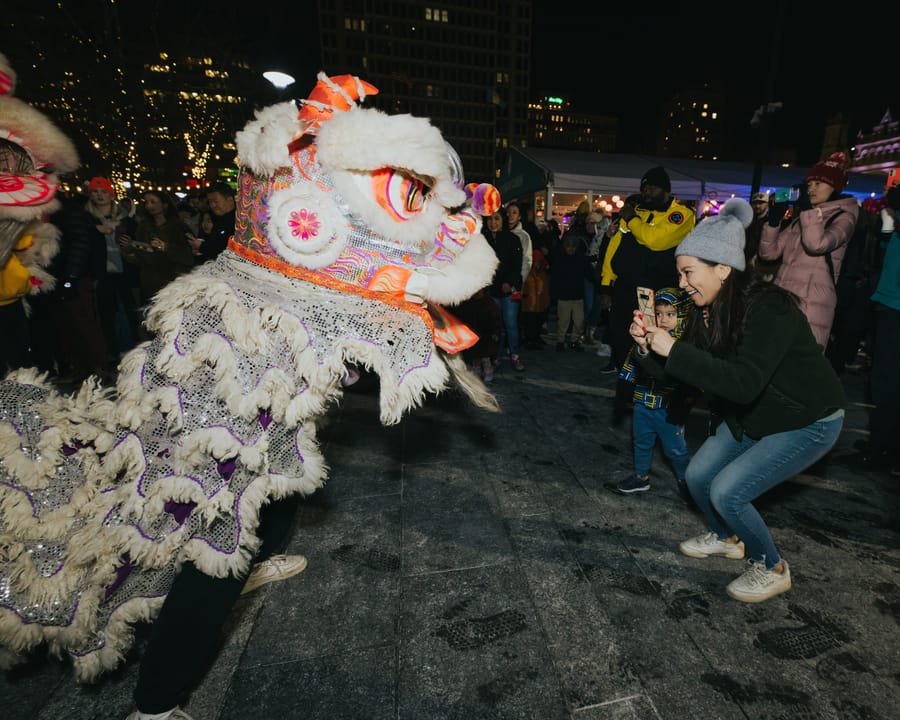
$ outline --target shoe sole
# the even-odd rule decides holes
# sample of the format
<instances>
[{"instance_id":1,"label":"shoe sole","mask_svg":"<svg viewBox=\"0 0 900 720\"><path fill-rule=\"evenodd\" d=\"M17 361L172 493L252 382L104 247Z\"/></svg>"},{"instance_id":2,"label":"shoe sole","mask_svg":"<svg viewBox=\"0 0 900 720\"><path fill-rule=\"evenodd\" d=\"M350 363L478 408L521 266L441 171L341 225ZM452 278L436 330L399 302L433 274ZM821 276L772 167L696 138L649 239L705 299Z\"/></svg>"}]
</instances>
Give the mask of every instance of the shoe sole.
<instances>
[{"instance_id":1,"label":"shoe sole","mask_svg":"<svg viewBox=\"0 0 900 720\"><path fill-rule=\"evenodd\" d=\"M308 564L308 560L304 557L304 562L293 569L277 576L263 578L251 584L249 579L242 590L241 595L247 594L267 584L278 582L288 579L296 575L305 570Z\"/></svg>"},{"instance_id":2,"label":"shoe sole","mask_svg":"<svg viewBox=\"0 0 900 720\"><path fill-rule=\"evenodd\" d=\"M740 555L732 553L705 553L688 549L682 544L678 546L681 553L686 556L699 559L705 559L711 557L722 557L728 559L735 559L739 560L744 558L745 550L743 546L735 546L740 548Z\"/></svg>"},{"instance_id":3,"label":"shoe sole","mask_svg":"<svg viewBox=\"0 0 900 720\"><path fill-rule=\"evenodd\" d=\"M726 588L726 592L731 598L741 602L754 604L759 603L786 592L792 588L792 583L789 577L786 586L775 590L768 594L764 595L754 595L750 596L742 595L732 590L730 586Z\"/></svg>"},{"instance_id":4,"label":"shoe sole","mask_svg":"<svg viewBox=\"0 0 900 720\"><path fill-rule=\"evenodd\" d=\"M631 494L650 491L651 487L649 486L644 487L629 489L616 488L616 491L622 494Z\"/></svg>"}]
</instances>

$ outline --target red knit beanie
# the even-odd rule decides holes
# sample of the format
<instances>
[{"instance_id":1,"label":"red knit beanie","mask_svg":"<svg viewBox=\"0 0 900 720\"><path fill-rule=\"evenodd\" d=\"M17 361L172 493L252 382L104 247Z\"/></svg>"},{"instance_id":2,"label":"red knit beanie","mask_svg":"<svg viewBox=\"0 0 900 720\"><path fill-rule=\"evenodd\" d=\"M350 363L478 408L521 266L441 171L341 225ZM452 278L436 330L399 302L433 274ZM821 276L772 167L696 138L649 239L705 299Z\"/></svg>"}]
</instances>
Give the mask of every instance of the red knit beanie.
<instances>
[{"instance_id":1,"label":"red knit beanie","mask_svg":"<svg viewBox=\"0 0 900 720\"><path fill-rule=\"evenodd\" d=\"M100 176L96 176L89 181L88 188L89 191L97 188L103 188L111 197L115 198L116 196L112 183L106 178Z\"/></svg>"},{"instance_id":2,"label":"red knit beanie","mask_svg":"<svg viewBox=\"0 0 900 720\"><path fill-rule=\"evenodd\" d=\"M846 170L847 162L847 157L845 153L841 152L835 152L830 155L827 160L820 162L813 166L806 177L806 181L816 180L827 183L834 188L834 191L840 193L845 187L847 180Z\"/></svg>"}]
</instances>

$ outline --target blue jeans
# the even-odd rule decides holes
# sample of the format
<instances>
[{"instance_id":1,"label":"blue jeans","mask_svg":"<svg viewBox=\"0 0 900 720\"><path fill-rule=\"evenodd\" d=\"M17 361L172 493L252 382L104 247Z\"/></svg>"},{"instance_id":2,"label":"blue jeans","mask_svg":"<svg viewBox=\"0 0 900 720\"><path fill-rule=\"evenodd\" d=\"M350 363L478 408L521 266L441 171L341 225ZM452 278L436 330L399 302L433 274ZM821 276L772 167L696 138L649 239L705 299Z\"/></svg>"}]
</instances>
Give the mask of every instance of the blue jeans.
<instances>
[{"instance_id":1,"label":"blue jeans","mask_svg":"<svg viewBox=\"0 0 900 720\"><path fill-rule=\"evenodd\" d=\"M664 453L671 462L677 479L684 479L690 458L685 439L684 426L671 424L666 421L667 410L665 408L653 409L636 400L633 412L633 446L635 474L642 478L647 477L650 470L656 438L660 439Z\"/></svg>"},{"instance_id":2,"label":"blue jeans","mask_svg":"<svg viewBox=\"0 0 900 720\"><path fill-rule=\"evenodd\" d=\"M505 333L505 343L510 355L518 355L519 351L519 331L518 327L520 306L520 300L513 300L508 297L498 298L494 297L494 301L498 304L501 312Z\"/></svg>"},{"instance_id":3,"label":"blue jeans","mask_svg":"<svg viewBox=\"0 0 900 720\"><path fill-rule=\"evenodd\" d=\"M714 435L708 438L694 455L687 469L686 480L692 496L706 518L709 528L720 540L736 535L744 542L749 557L771 569L781 561L767 526L751 502L767 491L801 472L826 454L839 438L843 423L842 416L828 421L818 420L802 428L766 436L757 441L745 436L739 441L735 440L725 422L720 423Z\"/></svg>"}]
</instances>

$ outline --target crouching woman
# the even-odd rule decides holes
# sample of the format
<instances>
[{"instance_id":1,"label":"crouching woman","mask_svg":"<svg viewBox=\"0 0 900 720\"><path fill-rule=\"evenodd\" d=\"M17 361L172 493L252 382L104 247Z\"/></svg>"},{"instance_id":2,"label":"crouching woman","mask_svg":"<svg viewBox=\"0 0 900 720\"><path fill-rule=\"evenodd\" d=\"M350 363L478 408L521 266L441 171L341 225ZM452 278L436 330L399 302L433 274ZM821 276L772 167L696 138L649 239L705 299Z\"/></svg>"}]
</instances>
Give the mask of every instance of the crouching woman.
<instances>
[{"instance_id":1,"label":"crouching woman","mask_svg":"<svg viewBox=\"0 0 900 720\"><path fill-rule=\"evenodd\" d=\"M694 558L720 557L749 560L748 569L726 587L730 597L745 602L760 602L791 589L790 568L778 551L766 525L752 501L805 469L826 454L837 441L843 424L845 399L841 383L822 353L795 296L774 285L755 281L751 273L745 272L744 229L753 217L749 204L739 198L728 201L719 215L701 222L675 250L680 285L693 302L684 336L676 341L667 332L646 326L637 312L630 328L640 363L661 372L702 389L723 421L693 456L686 473L687 486L706 519L707 532L680 543L681 553Z\"/></svg>"}]
</instances>

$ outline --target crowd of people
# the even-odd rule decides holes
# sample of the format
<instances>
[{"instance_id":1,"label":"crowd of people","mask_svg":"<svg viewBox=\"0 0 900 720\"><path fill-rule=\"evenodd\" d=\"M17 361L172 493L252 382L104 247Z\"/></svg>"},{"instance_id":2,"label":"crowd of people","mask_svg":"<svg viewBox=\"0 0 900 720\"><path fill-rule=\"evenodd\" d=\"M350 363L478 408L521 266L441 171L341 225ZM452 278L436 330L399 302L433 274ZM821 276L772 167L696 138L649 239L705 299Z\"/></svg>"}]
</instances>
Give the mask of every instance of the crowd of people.
<instances>
[{"instance_id":1,"label":"crowd of people","mask_svg":"<svg viewBox=\"0 0 900 720\"><path fill-rule=\"evenodd\" d=\"M1 358L6 370L33 365L66 384L79 384L90 376L112 381L120 358L139 342L150 338L142 322L143 312L154 295L171 281L201 263L214 259L226 246L235 226L235 192L227 183L217 183L204 190L193 190L180 202L167 192L147 189L137 202L122 196L107 177L95 176L87 183L85 191L59 197L61 206L48 220L60 230L59 249L47 270L58 280L53 291L30 298L27 318L8 347L25 348L14 357L5 355Z\"/></svg>"},{"instance_id":2,"label":"crowd of people","mask_svg":"<svg viewBox=\"0 0 900 720\"><path fill-rule=\"evenodd\" d=\"M549 334L558 353L594 345L608 361L597 372L617 372L612 424L632 414L633 475L613 488L627 496L649 491L652 455L657 439L671 464L679 497L699 510L705 527L678 547L688 558L748 559L747 569L725 588L738 602L759 603L791 589L791 570L753 501L827 455L840 435L846 402L839 375L864 345L871 362L872 412L870 435L856 460L864 467L887 470L896 460L900 380L889 368L900 333L900 186L887 191L882 201L868 208L844 193L847 157L837 152L811 169L793 202L762 194L729 200L719 214L697 221L694 211L673 196L665 168L651 167L615 217L606 217L582 203L563 229L551 221L538 223L527 208L513 201L485 218L482 233L498 261L492 278L455 309L478 339L463 352L471 371L489 383L504 359L516 373L526 372L522 350L541 351ZM60 379L109 378L121 356L151 333L142 319L149 302L173 280L218 257L235 231L235 191L221 183L178 204L165 192L146 190L137 206L120 197L110 179L96 175L81 194L63 199L50 219L61 235L45 276L37 267L23 272L40 233L37 215L15 220L16 236L5 231L0 279L0 317L6 340L0 360L10 370L30 364ZM286 492L262 504L252 571L215 576L187 562L172 583L143 656L135 695L134 720L171 720L188 717L179 707L210 661L225 619L239 594L304 571L306 558L273 554L286 540L300 495ZM4 139L0 143L0 174L45 181L26 146ZM685 438L685 419L699 397L707 399L714 421L693 457ZM250 425L285 421L287 409L253 405ZM495 411L496 404L464 368L453 367L464 387ZM463 196L449 171L444 181L449 214ZM229 479L238 463L225 454L207 465ZM29 297L27 315L22 304L31 284L52 280L56 289ZM432 332L420 334L430 357L436 357ZM242 458L255 476L256 447ZM214 361L201 357L195 371L208 373ZM491 267L482 263L478 285L487 282ZM649 305L638 307L638 291L648 292ZM472 277L471 266L454 278L459 282ZM410 335L422 318L410 313ZM309 113L322 121L318 100ZM69 455L92 444L80 443Z\"/></svg>"},{"instance_id":3,"label":"crowd of people","mask_svg":"<svg viewBox=\"0 0 900 720\"><path fill-rule=\"evenodd\" d=\"M499 363L508 358L516 372L524 370L519 338L527 350L543 349L542 334L554 339L557 351L578 350L599 338L612 355L597 371L618 373L611 425L618 427L631 414L634 474L610 488L626 495L650 491L650 464L658 440L672 469L678 496L701 511L708 525L704 533L681 544L681 552L692 557L749 558L749 569L726 588L732 598L757 603L791 588L790 571L752 501L813 464L829 452L841 432L845 402L839 375L853 363L870 363L871 434L845 462L860 468L898 473L897 442L900 437L900 380L889 369L900 332L900 240L895 222L900 203L900 187L888 188L882 198L864 204L845 193L847 156L840 151L817 163L794 189L795 199L755 192L750 202L734 198L716 214L697 220L694 211L674 198L665 168L651 168L617 214L606 219L582 203L563 228L528 223L528 209L514 203L487 219L485 234L500 261L492 285L462 307L466 320L489 340L468 351L474 371L490 382ZM693 458L689 456L685 435L686 416L701 396L707 399L712 417L707 438ZM637 289L655 291L650 309L638 310ZM522 259L531 249L531 267ZM555 314L555 330L547 321Z\"/></svg>"}]
</instances>

